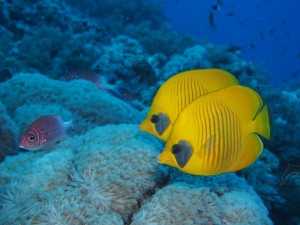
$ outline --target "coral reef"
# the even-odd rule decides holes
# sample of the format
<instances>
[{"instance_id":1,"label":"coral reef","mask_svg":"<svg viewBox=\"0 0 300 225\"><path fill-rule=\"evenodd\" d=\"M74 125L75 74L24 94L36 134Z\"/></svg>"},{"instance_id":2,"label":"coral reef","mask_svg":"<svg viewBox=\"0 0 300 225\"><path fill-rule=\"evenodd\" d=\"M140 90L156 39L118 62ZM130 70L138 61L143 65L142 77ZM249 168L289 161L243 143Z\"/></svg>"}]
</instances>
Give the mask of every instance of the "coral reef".
<instances>
[{"instance_id":1,"label":"coral reef","mask_svg":"<svg viewBox=\"0 0 300 225\"><path fill-rule=\"evenodd\" d=\"M279 186L281 181L278 177L274 175L279 168L279 161L277 157L271 152L267 149L264 149L261 155L257 161L249 167L237 172L238 175L244 177L247 181L250 184L254 187L257 192L262 194L266 193L270 194L272 193L276 193L276 187L278 187Z\"/></svg>"},{"instance_id":2,"label":"coral reef","mask_svg":"<svg viewBox=\"0 0 300 225\"><path fill-rule=\"evenodd\" d=\"M5 106L0 102L0 162L3 161L6 155L12 155L17 153L18 151L17 145L18 143L18 139L19 135L17 126L13 119L8 115Z\"/></svg>"},{"instance_id":3,"label":"coral reef","mask_svg":"<svg viewBox=\"0 0 300 225\"><path fill-rule=\"evenodd\" d=\"M10 157L0 165L1 172L0 177L0 218L3 224L17 223L42 224L46 222L53 224L99 224L99 221L105 221L103 224L136 224L147 224L151 223L168 224L172 223L179 224L217 224L272 224L267 216L267 211L259 198L249 185L242 179L233 174L211 177L200 177L184 174L173 169L169 175L166 167L159 166L156 160L157 155L162 146L159 141L139 131L137 125L109 125L90 130L86 134L67 139L56 146L55 150L50 152L22 153L15 157ZM185 184L177 181L181 179L186 180ZM163 184L165 186L156 192Z\"/></svg>"},{"instance_id":4,"label":"coral reef","mask_svg":"<svg viewBox=\"0 0 300 225\"><path fill-rule=\"evenodd\" d=\"M1 58L0 67L7 67L11 69L13 73L20 72L37 72L45 74L52 77L58 77L64 75L67 71L71 71L79 69L91 69L92 66L102 54L102 46L109 43L112 37L122 34L136 39L141 42L146 50L151 54L163 52L165 54L170 55L175 52L179 52L194 42L191 38L176 34L165 21L162 10L158 6L147 0L137 1L128 3L123 0L112 1L100 1L85 3L84 4L80 1L60 1L56 0L52 1L45 0L39 1L22 1L22 3L15 1L2 1L0 4L2 11L0 19L1 42L5 43L0 48L0 54Z\"/></svg>"},{"instance_id":5,"label":"coral reef","mask_svg":"<svg viewBox=\"0 0 300 225\"><path fill-rule=\"evenodd\" d=\"M180 72L193 69L215 68L222 69L228 71L233 74L239 79L240 83L260 90L264 86L269 85L268 74L263 68L256 66L256 67L251 63L244 60L241 55L241 51L231 51L229 46L217 46L207 43L197 44L185 49L183 53L179 53L173 54L167 62L163 66L161 70L160 76L158 76L159 80L163 81L167 79L171 76Z\"/></svg>"},{"instance_id":6,"label":"coral reef","mask_svg":"<svg viewBox=\"0 0 300 225\"><path fill-rule=\"evenodd\" d=\"M212 66L211 62L210 62L206 59L208 54L207 49L200 45L196 45L194 46L186 49L183 53L184 54L176 54L171 57L171 58L162 69L161 79L166 80L171 76L183 71L199 68L211 68Z\"/></svg>"},{"instance_id":7,"label":"coral reef","mask_svg":"<svg viewBox=\"0 0 300 225\"><path fill-rule=\"evenodd\" d=\"M275 205L286 204L287 202L285 198L279 194L280 190L281 177L277 175L279 168L279 161L277 157L271 152L267 149L264 149L261 155L256 162L247 168L243 170L237 172L238 175L245 178L250 185L254 188L256 192L260 195L268 209L271 210Z\"/></svg>"},{"instance_id":8,"label":"coral reef","mask_svg":"<svg viewBox=\"0 0 300 225\"><path fill-rule=\"evenodd\" d=\"M239 177L232 173L228 174L207 177L190 175L173 168L169 168L168 184L157 192L152 198L145 202L137 214L133 218L133 224L147 224L151 223L164 224L219 224L273 224L267 216L268 212L260 198L252 188L247 183L244 179Z\"/></svg>"},{"instance_id":9,"label":"coral reef","mask_svg":"<svg viewBox=\"0 0 300 225\"><path fill-rule=\"evenodd\" d=\"M121 35L112 39L111 45L104 47L103 53L101 57L97 60L93 66L93 69L99 71L103 74L109 79L109 83L114 83L121 84L130 92L131 96L140 97L141 93L147 92L147 87L155 85L157 80L156 77L154 65L152 65L153 62L150 57L145 51L137 40L129 38L128 36ZM144 101L150 101L150 99L144 99Z\"/></svg>"},{"instance_id":10,"label":"coral reef","mask_svg":"<svg viewBox=\"0 0 300 225\"><path fill-rule=\"evenodd\" d=\"M174 183L161 189L148 201L144 204L138 213L134 215L132 224L136 225L141 224L187 224L191 225L196 224L266 224L273 224L267 216L267 210L257 195L241 191L233 191L224 193L220 193L205 187L198 188L184 183Z\"/></svg>"},{"instance_id":11,"label":"coral reef","mask_svg":"<svg viewBox=\"0 0 300 225\"><path fill-rule=\"evenodd\" d=\"M299 165L300 94L299 82L280 88L274 88L269 84L268 74L264 69L242 59L242 49L225 46L218 46L208 43L198 43L190 37L175 33L166 22L161 8L148 0L128 1L123 0L109 1L45 0L13 1L0 1L0 74L8 70L11 77L0 77L0 161L4 160L0 165L0 222L6 224L97 224L101 221L107 221L111 224L167 223L180 221L184 217L189 217L184 223L230 224L235 222L242 224L269 224L266 211L260 200L250 186L259 194L267 207L274 222L284 224L299 224L299 179L292 175L286 186L279 185L288 164ZM169 77L184 70L206 68L210 67L227 70L236 76L241 84L252 87L258 91L271 109L274 128L273 140L265 143L266 148L257 162L250 167L237 173L240 178L232 174L214 177L200 177L184 174L174 169L158 166L155 159L162 144L138 132L136 126L123 125L100 127L109 124L137 124L141 121L158 87ZM44 114L61 114L66 121L73 117L80 128L80 135L75 133L69 138L55 146L52 152L21 153L17 156L6 156L18 153L17 145L20 134L36 119ZM94 71L107 78L109 84L125 88L131 100L123 101L98 88L90 82L82 80L64 81L58 79L75 70ZM203 203L197 202L198 197Z\"/></svg>"},{"instance_id":12,"label":"coral reef","mask_svg":"<svg viewBox=\"0 0 300 225\"><path fill-rule=\"evenodd\" d=\"M286 88L288 89L276 90L269 89L269 91L264 91L266 92L267 100L273 104L270 106L272 110L274 130L273 139L271 143L269 143L268 147L272 152L276 153L285 164L290 163L298 164L300 161L299 151L300 147L299 139L300 137L298 132L297 132L300 127L300 117L298 113L300 109L300 94L299 89Z\"/></svg>"},{"instance_id":13,"label":"coral reef","mask_svg":"<svg viewBox=\"0 0 300 225\"><path fill-rule=\"evenodd\" d=\"M99 221L106 221L105 224L123 224L123 220L128 221L130 215L134 213L140 201L152 192L159 182L165 175L163 171L158 170L158 165L155 160L160 144L153 139L149 139L140 133L136 125L111 125L94 129L83 135L67 139L59 144L53 152L21 153L16 157L7 158L5 162L0 164L1 169L0 180L0 197L1 224L19 224L23 223L40 224L47 222L51 224L99 224Z\"/></svg>"},{"instance_id":14,"label":"coral reef","mask_svg":"<svg viewBox=\"0 0 300 225\"><path fill-rule=\"evenodd\" d=\"M86 131L91 128L100 125L115 123L138 123L141 119L141 113L133 108L127 103L112 96L108 93L100 90L90 82L82 80L76 80L68 82L53 80L39 74L16 74L13 78L4 83L0 83L0 98L6 106L9 115L16 121L22 130L41 115L50 114L57 114L60 110L64 115L64 109L67 118L68 116L67 110L76 116L79 120L78 125L82 132Z\"/></svg>"}]
</instances>

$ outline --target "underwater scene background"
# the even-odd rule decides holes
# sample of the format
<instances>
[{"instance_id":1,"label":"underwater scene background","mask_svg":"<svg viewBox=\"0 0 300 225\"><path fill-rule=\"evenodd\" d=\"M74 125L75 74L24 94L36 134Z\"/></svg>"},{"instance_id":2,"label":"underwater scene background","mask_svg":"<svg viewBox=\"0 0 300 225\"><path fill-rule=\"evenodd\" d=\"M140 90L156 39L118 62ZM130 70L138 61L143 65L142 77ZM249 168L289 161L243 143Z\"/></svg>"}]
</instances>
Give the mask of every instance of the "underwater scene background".
<instances>
[{"instance_id":1,"label":"underwater scene background","mask_svg":"<svg viewBox=\"0 0 300 225\"><path fill-rule=\"evenodd\" d=\"M179 10L193 1L105 0L100 1L52 0L5 0L0 2L0 218L0 224L223 224L300 224L300 155L300 126L299 53L299 34L287 28L294 25L296 18L276 17L275 22L264 30L265 26L259 27L251 20L240 24L239 1L203 1L203 6L199 2L191 8L201 10L201 26L193 27L192 22L179 25L180 18L188 18L193 13L183 15ZM164 143L156 138L139 130L139 125L146 116L156 91L168 79L179 72L206 68L216 68L225 70L233 74L241 84L255 89L269 106L272 117L273 135L270 141L264 141L265 147L261 155L254 164L238 172L212 176L196 176L181 172L175 168L158 164L157 157L164 148ZM21 136L35 120L47 115L60 115L64 121L74 121L73 129L57 143L40 151L29 151L19 148ZM281 41L277 40L279 55L283 48L284 53L277 60L270 56L265 48L273 39L280 39L281 30L288 43L283 46ZM225 29L235 18L241 27L256 35L256 40L247 35L241 36L231 34L232 27ZM252 18L262 18L266 25L268 17L263 17L262 8L278 6L278 1L266 0L254 4L260 14ZM227 38L220 46L221 37ZM264 67L260 62L263 58L266 62ZM58 131L50 125L52 133ZM186 31L184 27L197 32ZM237 42L241 37L245 42ZM280 82L287 77L287 82Z\"/></svg>"}]
</instances>

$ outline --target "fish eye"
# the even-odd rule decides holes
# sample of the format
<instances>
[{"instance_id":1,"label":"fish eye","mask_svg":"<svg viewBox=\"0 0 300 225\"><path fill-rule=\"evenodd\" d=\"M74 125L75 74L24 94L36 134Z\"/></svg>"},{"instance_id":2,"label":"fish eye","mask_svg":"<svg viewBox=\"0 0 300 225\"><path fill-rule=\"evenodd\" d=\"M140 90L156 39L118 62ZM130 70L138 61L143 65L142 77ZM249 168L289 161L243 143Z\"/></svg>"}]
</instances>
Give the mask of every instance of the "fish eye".
<instances>
[{"instance_id":1,"label":"fish eye","mask_svg":"<svg viewBox=\"0 0 300 225\"><path fill-rule=\"evenodd\" d=\"M179 145L178 144L175 144L174 146L173 144L172 151L173 154L178 154L179 153L181 149Z\"/></svg>"},{"instance_id":2,"label":"fish eye","mask_svg":"<svg viewBox=\"0 0 300 225\"><path fill-rule=\"evenodd\" d=\"M173 154L178 165L182 168L188 163L192 155L193 149L192 151L192 147L189 142L188 142L184 140L180 140L178 144L175 144L173 145L171 150Z\"/></svg>"},{"instance_id":3,"label":"fish eye","mask_svg":"<svg viewBox=\"0 0 300 225\"><path fill-rule=\"evenodd\" d=\"M33 134L30 134L30 136L29 134L27 138L29 142L30 141L31 142L35 140L35 136Z\"/></svg>"},{"instance_id":4,"label":"fish eye","mask_svg":"<svg viewBox=\"0 0 300 225\"><path fill-rule=\"evenodd\" d=\"M170 120L168 116L169 115L167 115L163 113L159 113L158 115L154 114L151 118L151 122L153 123L155 127L155 131L160 135L162 135L165 131L169 125L170 124Z\"/></svg>"},{"instance_id":5,"label":"fish eye","mask_svg":"<svg viewBox=\"0 0 300 225\"><path fill-rule=\"evenodd\" d=\"M157 124L159 120L159 116L157 115L152 115L151 120L151 122L155 124L156 122Z\"/></svg>"}]
</instances>

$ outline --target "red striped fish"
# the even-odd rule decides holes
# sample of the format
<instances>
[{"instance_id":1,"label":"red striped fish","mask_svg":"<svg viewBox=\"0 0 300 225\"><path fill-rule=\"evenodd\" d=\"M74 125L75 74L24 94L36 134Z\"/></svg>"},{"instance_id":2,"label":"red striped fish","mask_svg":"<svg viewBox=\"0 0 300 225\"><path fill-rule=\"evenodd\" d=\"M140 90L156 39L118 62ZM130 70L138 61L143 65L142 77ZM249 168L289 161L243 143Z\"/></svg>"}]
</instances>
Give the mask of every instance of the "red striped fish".
<instances>
[{"instance_id":1,"label":"red striped fish","mask_svg":"<svg viewBox=\"0 0 300 225\"><path fill-rule=\"evenodd\" d=\"M69 128L73 128L73 124L71 120L67 122L64 122L61 116L57 115L47 115L41 117L34 121L25 133L21 137L19 147L22 148L33 151L40 150L53 146L56 143L62 140L67 136L67 132Z\"/></svg>"}]
</instances>

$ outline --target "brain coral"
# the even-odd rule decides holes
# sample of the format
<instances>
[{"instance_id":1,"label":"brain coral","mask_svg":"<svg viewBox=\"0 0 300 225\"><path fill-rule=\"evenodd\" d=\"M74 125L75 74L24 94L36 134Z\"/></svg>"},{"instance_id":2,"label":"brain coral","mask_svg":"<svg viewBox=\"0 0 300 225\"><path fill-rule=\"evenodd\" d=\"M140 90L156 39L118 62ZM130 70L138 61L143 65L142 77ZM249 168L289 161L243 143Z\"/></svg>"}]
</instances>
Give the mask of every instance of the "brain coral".
<instances>
[{"instance_id":1,"label":"brain coral","mask_svg":"<svg viewBox=\"0 0 300 225\"><path fill-rule=\"evenodd\" d=\"M141 116L140 112L134 109L127 103L119 99L112 96L106 92L100 90L90 82L82 80L76 80L68 82L50 79L45 76L38 74L25 74L21 73L13 76L13 78L4 83L0 83L0 98L7 109L8 114L14 118L20 125L31 122L27 120L35 119L44 113L58 113L61 106L63 109L76 114L82 121L83 131L99 125L107 124L130 123L135 123L141 120Z\"/></svg>"},{"instance_id":2,"label":"brain coral","mask_svg":"<svg viewBox=\"0 0 300 225\"><path fill-rule=\"evenodd\" d=\"M208 51L203 46L199 45L196 45L194 46L186 49L183 53L184 54L174 54L171 58L166 64L163 68L161 74L162 72L163 81L167 79L171 76L183 71L187 70L212 67L212 63L207 60Z\"/></svg>"},{"instance_id":3,"label":"brain coral","mask_svg":"<svg viewBox=\"0 0 300 225\"><path fill-rule=\"evenodd\" d=\"M164 174L158 168L156 159L159 143L140 134L136 125L112 125L93 129L84 135L65 140L58 145L53 152L22 153L15 157L10 157L4 162L0 164L0 221L5 224L84 224L122 224L129 221L129 216L137 210L140 201L152 192Z\"/></svg>"},{"instance_id":4,"label":"brain coral","mask_svg":"<svg viewBox=\"0 0 300 225\"><path fill-rule=\"evenodd\" d=\"M124 35L120 35L112 39L111 45L104 47L104 52L94 65L94 68L100 70L104 74L108 74L114 79L116 79L116 74L118 79L126 83L128 90L130 90L136 94L155 83L155 71L149 56L137 40L136 40Z\"/></svg>"},{"instance_id":5,"label":"brain coral","mask_svg":"<svg viewBox=\"0 0 300 225\"><path fill-rule=\"evenodd\" d=\"M267 216L267 210L259 198L256 194L242 191L232 191L224 193L220 193L206 187L197 187L183 183L174 183L161 189L149 200L144 204L138 213L134 215L132 225L147 224L185 224L189 225L202 224L250 224L254 225L259 224L273 224Z\"/></svg>"},{"instance_id":6,"label":"brain coral","mask_svg":"<svg viewBox=\"0 0 300 225\"><path fill-rule=\"evenodd\" d=\"M17 156L7 158L0 166L0 220L5 224L131 224L272 224L267 216L267 210L256 193L247 184L244 179L232 174L210 177L193 176L184 174L174 169L170 170L168 175L165 168L158 165L156 158L162 145L159 141L139 131L137 125L109 125L93 129L82 135L67 139L58 144L54 150L50 152L46 151L21 153ZM156 192L156 190L168 182L166 186Z\"/></svg>"}]
</instances>

